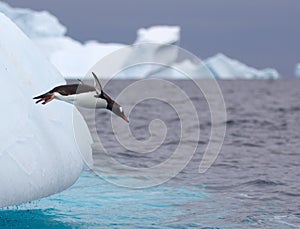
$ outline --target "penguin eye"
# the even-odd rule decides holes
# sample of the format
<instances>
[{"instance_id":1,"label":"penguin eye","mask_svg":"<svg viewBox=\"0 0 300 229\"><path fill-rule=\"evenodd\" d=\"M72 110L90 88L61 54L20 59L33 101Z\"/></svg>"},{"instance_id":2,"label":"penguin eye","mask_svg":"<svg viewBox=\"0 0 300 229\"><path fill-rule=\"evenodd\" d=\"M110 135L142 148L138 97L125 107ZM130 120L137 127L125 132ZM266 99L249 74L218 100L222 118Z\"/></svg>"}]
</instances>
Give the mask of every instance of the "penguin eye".
<instances>
[{"instance_id":1,"label":"penguin eye","mask_svg":"<svg viewBox=\"0 0 300 229\"><path fill-rule=\"evenodd\" d=\"M119 108L121 113L123 112L123 108L121 107Z\"/></svg>"}]
</instances>

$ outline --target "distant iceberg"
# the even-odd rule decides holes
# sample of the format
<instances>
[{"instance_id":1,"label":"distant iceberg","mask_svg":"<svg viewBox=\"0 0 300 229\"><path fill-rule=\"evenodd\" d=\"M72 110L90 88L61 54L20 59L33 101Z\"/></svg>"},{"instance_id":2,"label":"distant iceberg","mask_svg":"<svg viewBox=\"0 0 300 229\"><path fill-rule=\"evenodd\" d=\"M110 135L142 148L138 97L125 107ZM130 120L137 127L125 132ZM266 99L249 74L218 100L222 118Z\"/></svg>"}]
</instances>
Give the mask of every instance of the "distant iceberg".
<instances>
[{"instance_id":1,"label":"distant iceberg","mask_svg":"<svg viewBox=\"0 0 300 229\"><path fill-rule=\"evenodd\" d=\"M275 69L269 68L264 69L260 70L248 66L238 61L239 60L232 59L228 57L223 54L219 53L219 54L205 60L205 65L210 71L215 78L224 79L232 79L236 78L251 79L276 79L280 77L280 75Z\"/></svg>"},{"instance_id":2,"label":"distant iceberg","mask_svg":"<svg viewBox=\"0 0 300 229\"><path fill-rule=\"evenodd\" d=\"M35 43L44 51L50 60L65 77L83 77L87 72L90 69L102 58L116 51L129 46L124 44L108 43L100 43L96 41L89 41L83 44L69 37L64 36L60 36L55 38L52 37L48 38L34 39ZM139 36L134 44L158 42L158 33L164 44L178 44L179 34L179 27L164 27L158 26L147 29L140 29L138 32ZM155 55L161 56L162 53L152 49L140 50L140 46L133 46L128 55L122 56L119 57L118 62L129 65L132 60L134 62L137 58L139 59L141 54L155 57ZM171 58L169 54L170 64L177 58L173 54ZM147 75L146 71L143 76ZM118 78L122 78L121 74Z\"/></svg>"},{"instance_id":3,"label":"distant iceberg","mask_svg":"<svg viewBox=\"0 0 300 229\"><path fill-rule=\"evenodd\" d=\"M72 185L78 178L86 162L92 164L91 144L92 140L86 124L79 112L73 106L59 102L55 102L45 106L36 105L32 98L38 94L42 93L59 84L65 84L65 80L27 36L10 20L0 12L0 57L1 93L0 100L2 107L0 115L0 123L1 127L0 136L1 141L0 148L0 208L39 199L62 191ZM75 133L80 134L80 138L75 137ZM76 122L76 132L73 126Z\"/></svg>"},{"instance_id":4,"label":"distant iceberg","mask_svg":"<svg viewBox=\"0 0 300 229\"><path fill-rule=\"evenodd\" d=\"M119 50L120 55L127 52L123 59L117 58L119 59L115 61L120 63L119 64L123 70L123 71L115 75L115 78L123 79L130 78L137 78L135 79L146 78L152 76L157 73L163 71L165 67L155 63L159 62L165 64L163 65L171 66L175 63L178 57L178 53L179 49L178 47L180 40L180 27L176 26L155 26L148 28L142 28L137 31L137 37L135 42L132 46L127 46L121 50ZM128 69L126 69L127 66L132 66ZM142 64L147 63L149 64Z\"/></svg>"},{"instance_id":5,"label":"distant iceberg","mask_svg":"<svg viewBox=\"0 0 300 229\"><path fill-rule=\"evenodd\" d=\"M295 75L296 77L300 77L300 63L296 65L295 70Z\"/></svg>"},{"instance_id":6,"label":"distant iceberg","mask_svg":"<svg viewBox=\"0 0 300 229\"><path fill-rule=\"evenodd\" d=\"M212 57L202 61L193 61L193 59L186 59L180 62L175 62L167 69L158 73L154 74L154 77L159 78L181 79L186 78L200 79L203 78L211 78L211 77L219 79L276 79L280 77L280 74L274 69L269 68L260 70L250 67L236 60L232 59L220 53Z\"/></svg>"},{"instance_id":7,"label":"distant iceberg","mask_svg":"<svg viewBox=\"0 0 300 229\"><path fill-rule=\"evenodd\" d=\"M100 43L96 41L89 41L83 44L67 36L66 35L66 29L54 16L47 12L38 12L28 9L16 9L9 6L6 3L0 2L0 10L9 17L36 43L49 59L65 78L77 78L84 77L88 71L101 59L106 56L120 50L125 50L118 59L116 64L125 67L136 63L141 59L153 60L153 62L163 59L163 63L167 64L170 68L163 67L155 64L151 65L135 66L118 73L114 77L123 79L132 78L140 79L150 77L178 79L184 78L188 75L192 78L199 78L214 77L220 79L234 79L238 78L247 79L276 79L281 76L275 69L269 68L259 70L248 66L236 60L229 58L221 53L200 62L189 59L180 59L178 55L179 50L175 46L179 45L180 39L180 27L176 26L155 26L148 28L142 28L137 31L137 37L133 45L128 50L128 45L111 43ZM142 46L136 44L150 43L161 44L153 48ZM170 69L179 68L185 72L185 74Z\"/></svg>"}]
</instances>

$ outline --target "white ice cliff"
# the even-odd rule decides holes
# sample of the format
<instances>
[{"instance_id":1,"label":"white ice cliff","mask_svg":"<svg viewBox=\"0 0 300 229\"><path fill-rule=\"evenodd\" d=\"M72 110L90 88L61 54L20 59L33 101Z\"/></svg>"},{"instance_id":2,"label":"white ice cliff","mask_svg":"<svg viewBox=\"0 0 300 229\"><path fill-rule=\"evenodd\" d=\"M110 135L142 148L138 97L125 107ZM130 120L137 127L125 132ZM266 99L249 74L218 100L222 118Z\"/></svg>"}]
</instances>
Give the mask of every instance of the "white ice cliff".
<instances>
[{"instance_id":1,"label":"white ice cliff","mask_svg":"<svg viewBox=\"0 0 300 229\"><path fill-rule=\"evenodd\" d=\"M32 98L37 95L45 92L57 85L66 83L64 79L29 38L9 19L0 12L0 60L1 90L0 100L2 107L0 115L0 124L1 128L0 135L1 142L0 147L0 207L4 207L38 199L62 191L72 185L78 178L84 166L84 161L91 164L91 137L85 122L77 110L72 106L55 100L45 106L35 104Z\"/></svg>"}]
</instances>

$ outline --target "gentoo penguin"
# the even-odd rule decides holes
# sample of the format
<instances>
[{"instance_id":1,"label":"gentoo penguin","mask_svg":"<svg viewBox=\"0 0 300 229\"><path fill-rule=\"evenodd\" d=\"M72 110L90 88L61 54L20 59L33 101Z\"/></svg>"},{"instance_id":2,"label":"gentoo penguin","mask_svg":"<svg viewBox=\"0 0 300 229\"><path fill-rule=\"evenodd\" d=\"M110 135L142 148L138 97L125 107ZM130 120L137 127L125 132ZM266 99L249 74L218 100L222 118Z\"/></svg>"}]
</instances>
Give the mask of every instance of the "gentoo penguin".
<instances>
[{"instance_id":1,"label":"gentoo penguin","mask_svg":"<svg viewBox=\"0 0 300 229\"><path fill-rule=\"evenodd\" d=\"M79 84L62 85L54 88L48 92L44 94L35 97L32 99L37 99L36 103L42 102L43 106L54 99L56 99L87 108L95 109L96 108L105 108L111 111L123 119L127 122L130 122L125 115L122 107L107 95L102 89L100 82L95 73L92 73L94 78L94 87L84 84L81 80Z\"/></svg>"}]
</instances>

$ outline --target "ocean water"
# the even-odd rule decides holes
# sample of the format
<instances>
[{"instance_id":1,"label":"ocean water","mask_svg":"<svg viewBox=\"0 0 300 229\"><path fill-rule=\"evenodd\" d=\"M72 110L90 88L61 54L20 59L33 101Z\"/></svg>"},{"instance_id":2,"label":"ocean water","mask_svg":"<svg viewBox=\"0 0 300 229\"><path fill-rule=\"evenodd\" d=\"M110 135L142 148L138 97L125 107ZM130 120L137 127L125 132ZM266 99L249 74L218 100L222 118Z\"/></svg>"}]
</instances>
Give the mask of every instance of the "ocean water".
<instances>
[{"instance_id":1,"label":"ocean water","mask_svg":"<svg viewBox=\"0 0 300 229\"><path fill-rule=\"evenodd\" d=\"M117 186L90 170L85 171L74 185L66 191L41 200L0 210L0 228L300 228L300 129L300 80L292 79L275 81L261 80L239 80L219 81L226 105L227 115L227 129L224 143L216 161L206 173L198 174L199 165L210 136L211 125L209 108L204 96L192 80L171 81L188 94L198 113L201 132L195 154L186 167L176 176L163 184L148 188L138 189ZM99 151L97 141L98 137L111 157L123 164L137 168L149 168L165 161L172 155L180 139L180 121L175 111L170 104L177 99L173 94L169 104L155 99L147 99L136 105L130 114L130 129L134 138L144 141L150 137L149 124L155 118L164 122L168 130L164 142L151 153L144 154L134 152L118 142L110 123L110 113L102 110L97 111L94 117L89 110L81 110L89 125L96 141L93 147L95 152ZM135 82L127 80L114 80L107 83L104 90L114 98L125 88ZM133 103L125 98L119 98L126 109L126 102ZM125 175L113 179L125 179ZM169 97L167 89L164 96Z\"/></svg>"}]
</instances>

